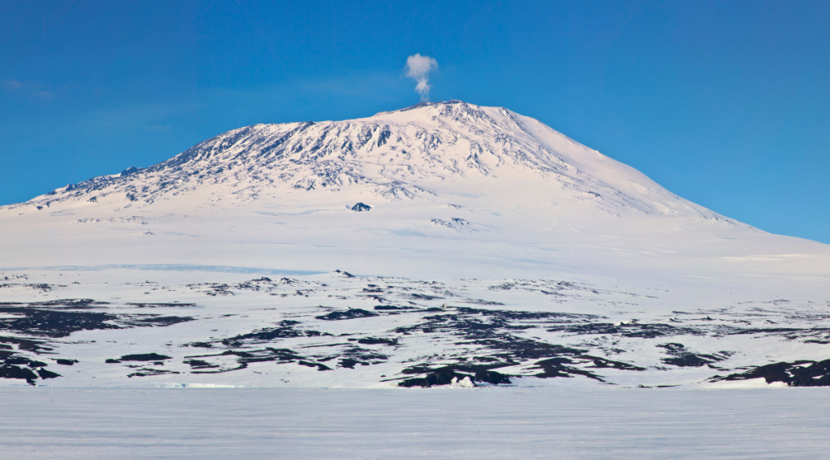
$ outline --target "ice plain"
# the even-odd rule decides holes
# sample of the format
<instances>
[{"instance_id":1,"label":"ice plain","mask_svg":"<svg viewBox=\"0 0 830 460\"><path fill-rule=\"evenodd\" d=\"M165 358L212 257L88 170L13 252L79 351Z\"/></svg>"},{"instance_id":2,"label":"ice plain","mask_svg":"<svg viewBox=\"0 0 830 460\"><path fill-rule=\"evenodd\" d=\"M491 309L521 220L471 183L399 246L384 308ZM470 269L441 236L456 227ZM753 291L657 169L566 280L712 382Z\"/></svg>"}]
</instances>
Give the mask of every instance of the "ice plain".
<instances>
[{"instance_id":1,"label":"ice plain","mask_svg":"<svg viewBox=\"0 0 830 460\"><path fill-rule=\"evenodd\" d=\"M781 390L578 389L580 388L510 388L374 390L320 389L98 389L40 388L0 389L0 458L26 458L30 459L179 458L219 459L243 455L247 458L322 459L449 458L466 459L686 459L709 458L750 459L825 459L830 442L825 434L830 425L826 388L800 388Z\"/></svg>"}]
</instances>

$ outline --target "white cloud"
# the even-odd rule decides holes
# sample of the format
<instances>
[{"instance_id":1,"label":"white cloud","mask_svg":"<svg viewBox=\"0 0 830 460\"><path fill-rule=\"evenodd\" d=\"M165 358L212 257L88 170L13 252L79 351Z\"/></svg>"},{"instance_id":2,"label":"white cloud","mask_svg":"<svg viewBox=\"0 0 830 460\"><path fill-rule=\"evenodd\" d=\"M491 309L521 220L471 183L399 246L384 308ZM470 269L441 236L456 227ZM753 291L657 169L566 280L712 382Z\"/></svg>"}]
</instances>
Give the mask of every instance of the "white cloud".
<instances>
[{"instance_id":1,"label":"white cloud","mask_svg":"<svg viewBox=\"0 0 830 460\"><path fill-rule=\"evenodd\" d=\"M44 90L42 91L34 91L32 94L34 97L42 99L52 99L56 96L53 92Z\"/></svg>"},{"instance_id":2,"label":"white cloud","mask_svg":"<svg viewBox=\"0 0 830 460\"><path fill-rule=\"evenodd\" d=\"M417 81L416 90L419 94L423 102L429 100L429 94L431 87L428 82L429 80L429 73L433 70L438 68L437 62L434 58L427 56L421 56L418 52L416 54L408 57L406 65L404 69L406 72L406 76Z\"/></svg>"},{"instance_id":3,"label":"white cloud","mask_svg":"<svg viewBox=\"0 0 830 460\"><path fill-rule=\"evenodd\" d=\"M4 87L9 90L16 90L21 88L24 86L21 82L11 79L3 81L3 87Z\"/></svg>"},{"instance_id":4,"label":"white cloud","mask_svg":"<svg viewBox=\"0 0 830 460\"><path fill-rule=\"evenodd\" d=\"M11 92L17 92L20 94L27 94L32 97L39 99L48 100L54 99L60 93L66 94L69 90L69 86L65 85L56 89L51 85L41 83L34 81L27 81L23 82L13 79L9 79L1 82L2 87Z\"/></svg>"}]
</instances>

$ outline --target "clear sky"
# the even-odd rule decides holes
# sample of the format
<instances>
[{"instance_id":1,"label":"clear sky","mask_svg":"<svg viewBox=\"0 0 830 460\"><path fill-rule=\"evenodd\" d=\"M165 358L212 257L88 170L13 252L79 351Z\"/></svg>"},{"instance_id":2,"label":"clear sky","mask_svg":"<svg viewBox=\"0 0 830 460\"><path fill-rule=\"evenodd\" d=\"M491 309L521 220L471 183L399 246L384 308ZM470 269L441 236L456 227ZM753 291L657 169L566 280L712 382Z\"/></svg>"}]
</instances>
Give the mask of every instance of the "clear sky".
<instances>
[{"instance_id":1,"label":"clear sky","mask_svg":"<svg viewBox=\"0 0 830 460\"><path fill-rule=\"evenodd\" d=\"M636 168L679 196L767 231L830 242L830 2L825 1L558 1L349 2L69 1L2 0L0 12L0 205L23 201L69 183L162 161L207 138L234 128L257 123L357 118L418 103L415 83L403 72L407 57L416 53L434 58L439 67L430 74L431 100L459 99L479 105L500 106L536 118L572 138Z\"/></svg>"}]
</instances>

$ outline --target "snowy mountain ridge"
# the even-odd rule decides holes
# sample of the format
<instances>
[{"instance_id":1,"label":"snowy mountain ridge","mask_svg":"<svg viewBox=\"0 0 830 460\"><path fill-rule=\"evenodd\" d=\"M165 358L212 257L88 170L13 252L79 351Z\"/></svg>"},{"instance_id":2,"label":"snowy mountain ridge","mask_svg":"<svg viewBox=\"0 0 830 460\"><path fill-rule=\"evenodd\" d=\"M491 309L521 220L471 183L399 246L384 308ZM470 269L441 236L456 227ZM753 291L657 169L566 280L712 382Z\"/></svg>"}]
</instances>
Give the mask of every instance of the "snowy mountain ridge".
<instances>
[{"instance_id":1,"label":"snowy mountain ridge","mask_svg":"<svg viewBox=\"0 0 830 460\"><path fill-rule=\"evenodd\" d=\"M503 108L482 107L458 101L438 103L422 103L412 107L356 120L255 125L232 130L205 141L170 159L146 168L128 168L119 174L97 177L58 189L25 203L42 208L65 202L125 202L143 206L200 189L210 191L211 200L233 197L237 202L253 202L268 194L278 195L297 191L325 190L338 191L352 187L367 189L385 201L436 196L436 185L473 178L499 179L504 176L543 183L551 196L561 199L580 200L613 214L630 211L661 215L692 214L707 218L724 218L706 209L675 196L632 168L615 161L564 136L534 119L522 116Z\"/></svg>"}]
</instances>

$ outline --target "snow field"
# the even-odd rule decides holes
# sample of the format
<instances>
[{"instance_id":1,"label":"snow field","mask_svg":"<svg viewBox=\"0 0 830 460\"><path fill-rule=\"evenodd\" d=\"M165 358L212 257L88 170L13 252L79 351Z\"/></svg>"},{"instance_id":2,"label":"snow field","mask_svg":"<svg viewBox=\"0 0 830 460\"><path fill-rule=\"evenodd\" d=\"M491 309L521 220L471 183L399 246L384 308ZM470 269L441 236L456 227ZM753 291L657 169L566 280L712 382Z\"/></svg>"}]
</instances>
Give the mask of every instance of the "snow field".
<instances>
[{"instance_id":1,"label":"snow field","mask_svg":"<svg viewBox=\"0 0 830 460\"><path fill-rule=\"evenodd\" d=\"M785 391L751 390L686 391L669 389L629 390L612 389L588 391L570 388L378 390L264 389L156 389L150 390L45 388L0 390L0 458L127 459L219 458L342 459L434 458L473 459L727 459L824 459L829 447L830 409L827 389L816 388Z\"/></svg>"}]
</instances>

